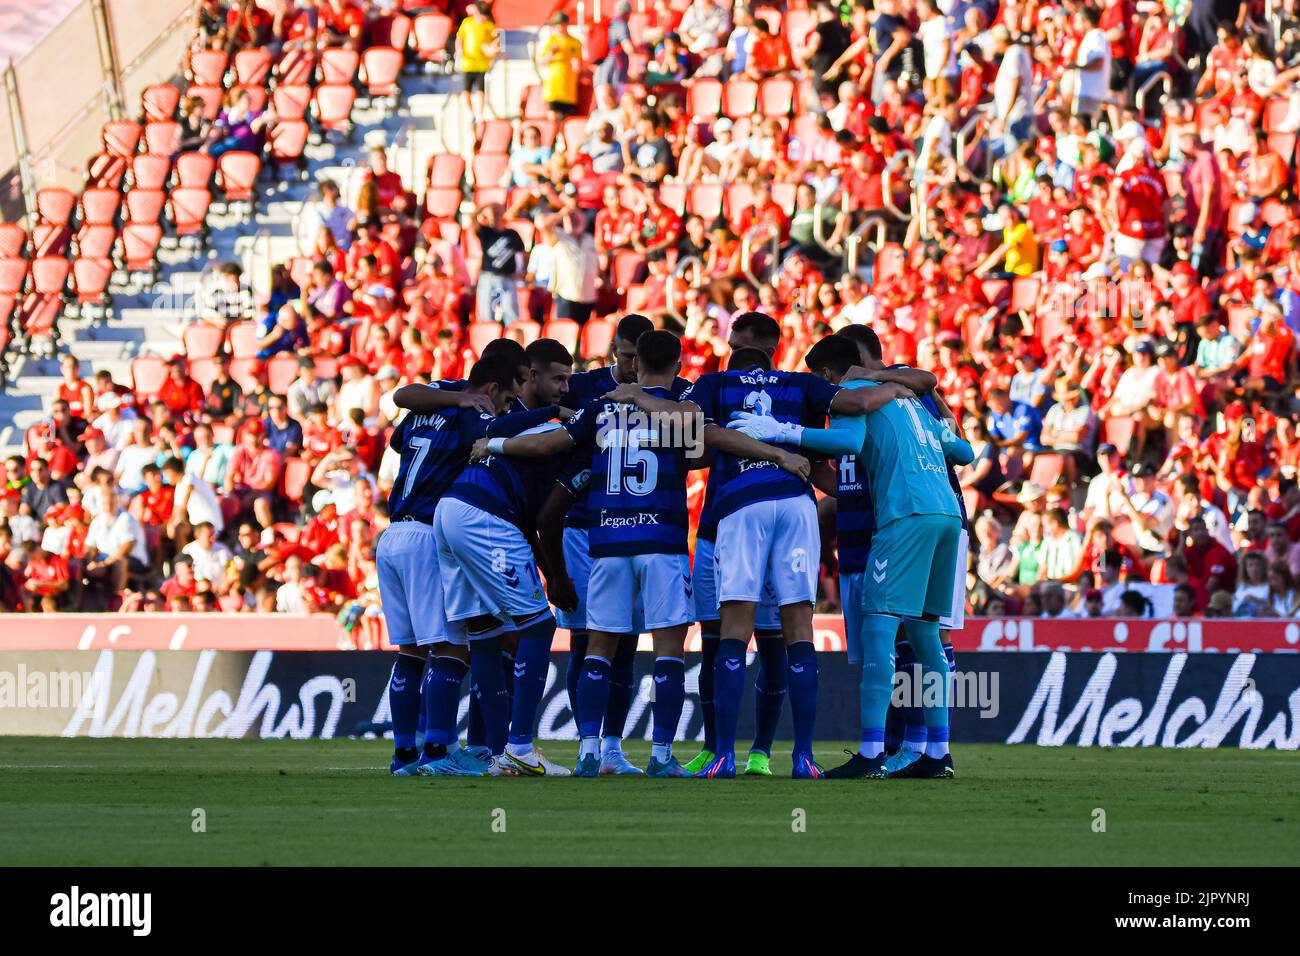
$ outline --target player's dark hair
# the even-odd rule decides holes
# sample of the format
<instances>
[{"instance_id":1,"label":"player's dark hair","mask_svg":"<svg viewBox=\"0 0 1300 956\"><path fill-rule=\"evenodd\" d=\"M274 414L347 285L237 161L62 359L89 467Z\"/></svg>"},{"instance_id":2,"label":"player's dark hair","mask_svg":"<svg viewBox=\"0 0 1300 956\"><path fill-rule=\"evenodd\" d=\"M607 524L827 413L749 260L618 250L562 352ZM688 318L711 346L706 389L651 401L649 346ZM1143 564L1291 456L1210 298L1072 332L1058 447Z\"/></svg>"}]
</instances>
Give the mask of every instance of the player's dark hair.
<instances>
[{"instance_id":1,"label":"player's dark hair","mask_svg":"<svg viewBox=\"0 0 1300 956\"><path fill-rule=\"evenodd\" d=\"M534 341L525 349L530 365L534 368L542 368L553 363L572 366L574 360L568 349L561 343L553 339L543 338Z\"/></svg>"},{"instance_id":2,"label":"player's dark hair","mask_svg":"<svg viewBox=\"0 0 1300 956\"><path fill-rule=\"evenodd\" d=\"M727 369L741 371L757 366L766 371L770 371L772 367L771 357L762 349L751 347L746 347L732 351Z\"/></svg>"},{"instance_id":3,"label":"player's dark hair","mask_svg":"<svg viewBox=\"0 0 1300 956\"><path fill-rule=\"evenodd\" d=\"M636 350L639 367L651 374L662 374L668 372L679 361L681 353L681 341L672 333L665 330L652 330L642 333L636 341Z\"/></svg>"},{"instance_id":4,"label":"player's dark hair","mask_svg":"<svg viewBox=\"0 0 1300 956\"><path fill-rule=\"evenodd\" d=\"M731 326L732 334L746 334L756 343L774 348L780 343L781 335L781 329L777 321L770 316L760 312L750 311L742 314L734 319Z\"/></svg>"},{"instance_id":5,"label":"player's dark hair","mask_svg":"<svg viewBox=\"0 0 1300 956\"><path fill-rule=\"evenodd\" d=\"M525 349L517 340L503 337L491 341L482 350L481 359L499 356L505 358L519 367L526 367L529 363L529 357Z\"/></svg>"},{"instance_id":6,"label":"player's dark hair","mask_svg":"<svg viewBox=\"0 0 1300 956\"><path fill-rule=\"evenodd\" d=\"M654 327L652 321L646 316L636 313L628 313L618 323L615 337L620 340L635 345L643 334L652 331Z\"/></svg>"},{"instance_id":7,"label":"player's dark hair","mask_svg":"<svg viewBox=\"0 0 1300 956\"><path fill-rule=\"evenodd\" d=\"M848 339L866 350L867 354L874 360L883 362L883 348L877 333L865 325L851 324L843 327L836 334Z\"/></svg>"},{"instance_id":8,"label":"player's dark hair","mask_svg":"<svg viewBox=\"0 0 1300 956\"><path fill-rule=\"evenodd\" d=\"M518 384L517 371L519 366L511 359L503 355L489 356L485 355L471 367L468 380L469 385L478 388L494 383L499 389L510 389Z\"/></svg>"},{"instance_id":9,"label":"player's dark hair","mask_svg":"<svg viewBox=\"0 0 1300 956\"><path fill-rule=\"evenodd\" d=\"M861 358L857 345L847 337L836 335L830 335L820 340L809 351L804 361L809 369L818 374L829 372L832 377L838 380L852 367L858 364Z\"/></svg>"}]
</instances>

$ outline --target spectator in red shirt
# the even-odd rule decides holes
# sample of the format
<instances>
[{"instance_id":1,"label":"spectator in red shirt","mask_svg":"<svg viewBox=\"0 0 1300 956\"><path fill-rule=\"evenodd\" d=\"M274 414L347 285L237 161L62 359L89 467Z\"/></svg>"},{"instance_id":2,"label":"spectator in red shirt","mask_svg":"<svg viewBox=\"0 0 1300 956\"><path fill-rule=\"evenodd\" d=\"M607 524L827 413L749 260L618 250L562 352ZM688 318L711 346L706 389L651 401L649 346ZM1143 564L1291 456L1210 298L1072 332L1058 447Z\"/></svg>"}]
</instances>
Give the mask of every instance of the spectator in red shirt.
<instances>
[{"instance_id":1,"label":"spectator in red shirt","mask_svg":"<svg viewBox=\"0 0 1300 956\"><path fill-rule=\"evenodd\" d=\"M1284 324L1281 308L1274 302L1268 302L1261 311L1259 328L1251 338L1239 361L1246 371L1245 387L1272 395L1280 394L1289 377L1289 370L1295 343L1294 333Z\"/></svg>"},{"instance_id":2,"label":"spectator in red shirt","mask_svg":"<svg viewBox=\"0 0 1300 956\"><path fill-rule=\"evenodd\" d=\"M264 427L259 419L253 419L244 426L239 443L231 455L222 492L225 496L233 496L238 500L241 513L251 509L259 524L265 528L273 524L273 496L278 482L281 466L280 456L266 444Z\"/></svg>"},{"instance_id":3,"label":"spectator in red shirt","mask_svg":"<svg viewBox=\"0 0 1300 956\"><path fill-rule=\"evenodd\" d=\"M202 408L206 400L202 387L190 377L185 358L177 355L169 362L168 375L157 392L157 396L172 414L178 416L191 417Z\"/></svg>"},{"instance_id":4,"label":"spectator in red shirt","mask_svg":"<svg viewBox=\"0 0 1300 956\"><path fill-rule=\"evenodd\" d=\"M1210 534L1203 518L1195 517L1189 521L1186 538L1181 552L1187 563L1189 583L1203 587L1210 595L1219 590L1232 591L1236 586L1237 564L1235 556Z\"/></svg>"},{"instance_id":5,"label":"spectator in red shirt","mask_svg":"<svg viewBox=\"0 0 1300 956\"><path fill-rule=\"evenodd\" d=\"M38 609L45 613L53 613L59 610L71 588L71 577L67 561L63 558L37 547L31 554L23 571L22 595L25 609L30 613Z\"/></svg>"},{"instance_id":6,"label":"spectator in red shirt","mask_svg":"<svg viewBox=\"0 0 1300 956\"><path fill-rule=\"evenodd\" d=\"M178 597L191 598L197 593L199 583L195 575L193 559L187 555L179 555L173 562L173 572L172 577L165 581L158 590L169 602Z\"/></svg>"}]
</instances>

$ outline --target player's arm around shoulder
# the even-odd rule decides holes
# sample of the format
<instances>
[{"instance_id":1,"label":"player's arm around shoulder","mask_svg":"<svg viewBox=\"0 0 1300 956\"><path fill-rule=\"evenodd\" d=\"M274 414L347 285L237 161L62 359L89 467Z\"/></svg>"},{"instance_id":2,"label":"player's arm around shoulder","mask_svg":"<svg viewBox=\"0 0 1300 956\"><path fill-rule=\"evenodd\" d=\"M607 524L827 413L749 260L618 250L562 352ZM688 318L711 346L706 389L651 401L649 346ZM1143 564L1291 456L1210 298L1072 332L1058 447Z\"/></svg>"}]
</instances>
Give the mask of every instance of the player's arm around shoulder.
<instances>
[{"instance_id":1,"label":"player's arm around shoulder","mask_svg":"<svg viewBox=\"0 0 1300 956\"><path fill-rule=\"evenodd\" d=\"M771 462L783 469L806 480L809 476L811 466L807 459L784 449L755 440L739 430L735 430L708 423L703 429L703 437L706 447L739 458Z\"/></svg>"},{"instance_id":2,"label":"player's arm around shoulder","mask_svg":"<svg viewBox=\"0 0 1300 956\"><path fill-rule=\"evenodd\" d=\"M897 382L880 382L854 374L858 372L869 374L866 369L852 368L841 383L842 387L831 402L830 409L831 415L846 416L860 416L874 412L897 399L909 399L918 397L914 391Z\"/></svg>"},{"instance_id":3,"label":"player's arm around shoulder","mask_svg":"<svg viewBox=\"0 0 1300 956\"><path fill-rule=\"evenodd\" d=\"M394 404L399 408L419 413L430 413L453 408L477 409L481 411L490 413L494 410L490 399L485 395L431 385L419 384L409 384L396 390L393 395Z\"/></svg>"}]
</instances>

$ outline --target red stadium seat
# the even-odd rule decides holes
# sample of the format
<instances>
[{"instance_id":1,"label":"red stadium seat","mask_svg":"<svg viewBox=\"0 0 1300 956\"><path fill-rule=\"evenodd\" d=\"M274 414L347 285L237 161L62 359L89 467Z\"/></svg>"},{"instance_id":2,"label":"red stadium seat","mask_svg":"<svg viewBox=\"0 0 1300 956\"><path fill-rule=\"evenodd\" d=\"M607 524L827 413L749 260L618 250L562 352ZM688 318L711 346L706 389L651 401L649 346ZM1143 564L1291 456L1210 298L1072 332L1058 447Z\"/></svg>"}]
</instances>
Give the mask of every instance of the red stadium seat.
<instances>
[{"instance_id":1,"label":"red stadium seat","mask_svg":"<svg viewBox=\"0 0 1300 956\"><path fill-rule=\"evenodd\" d=\"M220 86L195 85L186 89L186 97L197 97L203 102L202 116L209 121L215 120L220 113L225 93L224 89Z\"/></svg>"},{"instance_id":2,"label":"red stadium seat","mask_svg":"<svg viewBox=\"0 0 1300 956\"><path fill-rule=\"evenodd\" d=\"M322 50L319 63L319 75L321 84L351 84L356 77L361 58L357 51L341 47L335 47Z\"/></svg>"},{"instance_id":3,"label":"red stadium seat","mask_svg":"<svg viewBox=\"0 0 1300 956\"><path fill-rule=\"evenodd\" d=\"M221 154L217 162L218 183L225 196L225 202L250 204L255 201L257 180L261 170L261 159L257 154L243 151L232 151Z\"/></svg>"},{"instance_id":4,"label":"red stadium seat","mask_svg":"<svg viewBox=\"0 0 1300 956\"><path fill-rule=\"evenodd\" d=\"M1039 453L1035 455L1034 462L1030 474L1030 480L1046 490L1055 486L1060 479L1064 469L1063 455L1053 453Z\"/></svg>"},{"instance_id":5,"label":"red stadium seat","mask_svg":"<svg viewBox=\"0 0 1300 956\"><path fill-rule=\"evenodd\" d=\"M272 104L279 121L304 119L311 100L311 89L307 84L278 85L272 95Z\"/></svg>"},{"instance_id":6,"label":"red stadium seat","mask_svg":"<svg viewBox=\"0 0 1300 956\"><path fill-rule=\"evenodd\" d=\"M224 79L228 64L228 54L221 50L198 50L191 53L190 58L189 77L193 85L224 86Z\"/></svg>"},{"instance_id":7,"label":"red stadium seat","mask_svg":"<svg viewBox=\"0 0 1300 956\"><path fill-rule=\"evenodd\" d=\"M240 49L234 57L235 86L264 86L271 71L272 59L270 52L264 48Z\"/></svg>"},{"instance_id":8,"label":"red stadium seat","mask_svg":"<svg viewBox=\"0 0 1300 956\"><path fill-rule=\"evenodd\" d=\"M75 240L77 256L87 258L109 258L117 239L117 229L115 225L107 224L105 225L82 226L77 235Z\"/></svg>"},{"instance_id":9,"label":"red stadium seat","mask_svg":"<svg viewBox=\"0 0 1300 956\"><path fill-rule=\"evenodd\" d=\"M191 357L188 364L188 370L191 377L206 393L210 391L212 383L215 379L218 371L215 359L211 358L196 359Z\"/></svg>"},{"instance_id":10,"label":"red stadium seat","mask_svg":"<svg viewBox=\"0 0 1300 956\"><path fill-rule=\"evenodd\" d=\"M481 355L483 350L489 342L502 337L502 327L496 322L476 322L469 323L466 330L466 341L470 349L476 358Z\"/></svg>"},{"instance_id":11,"label":"red stadium seat","mask_svg":"<svg viewBox=\"0 0 1300 956\"><path fill-rule=\"evenodd\" d=\"M227 331L227 340L232 358L245 358L255 356L258 350L257 344L257 324L251 321L239 321L230 325Z\"/></svg>"},{"instance_id":12,"label":"red stadium seat","mask_svg":"<svg viewBox=\"0 0 1300 956\"><path fill-rule=\"evenodd\" d=\"M155 190L163 189L171 172L172 166L171 159L167 156L149 153L142 153L132 158L130 169L131 173L132 188Z\"/></svg>"},{"instance_id":13,"label":"red stadium seat","mask_svg":"<svg viewBox=\"0 0 1300 956\"><path fill-rule=\"evenodd\" d=\"M816 26L816 16L812 11L805 8L792 8L785 11L782 27L788 41L793 48L802 45Z\"/></svg>"},{"instance_id":14,"label":"red stadium seat","mask_svg":"<svg viewBox=\"0 0 1300 956\"><path fill-rule=\"evenodd\" d=\"M1105 441L1114 445L1121 455L1127 454L1130 445L1135 431L1135 423L1133 418L1128 416L1114 416L1106 419L1104 423Z\"/></svg>"},{"instance_id":15,"label":"red stadium seat","mask_svg":"<svg viewBox=\"0 0 1300 956\"><path fill-rule=\"evenodd\" d=\"M313 106L316 119L322 128L328 130L347 129L350 125L351 112L356 96L354 88L349 84L323 84L317 88L313 98Z\"/></svg>"},{"instance_id":16,"label":"red stadium seat","mask_svg":"<svg viewBox=\"0 0 1300 956\"><path fill-rule=\"evenodd\" d=\"M613 256L610 269L612 283L615 289L621 293L632 285L645 262L645 256L641 253L631 250L618 250Z\"/></svg>"},{"instance_id":17,"label":"red stadium seat","mask_svg":"<svg viewBox=\"0 0 1300 956\"><path fill-rule=\"evenodd\" d=\"M157 395L168 376L168 365L163 358L156 356L138 356L131 361L132 390L139 396L152 398Z\"/></svg>"},{"instance_id":18,"label":"red stadium seat","mask_svg":"<svg viewBox=\"0 0 1300 956\"><path fill-rule=\"evenodd\" d=\"M583 326L579 346L580 357L585 360L599 360L607 357L611 348L616 329L614 323L604 319L591 319Z\"/></svg>"},{"instance_id":19,"label":"red stadium seat","mask_svg":"<svg viewBox=\"0 0 1300 956\"><path fill-rule=\"evenodd\" d=\"M795 88L793 81L783 77L774 77L763 80L759 89L759 107L764 116L772 118L783 118L793 113Z\"/></svg>"},{"instance_id":20,"label":"red stadium seat","mask_svg":"<svg viewBox=\"0 0 1300 956\"><path fill-rule=\"evenodd\" d=\"M220 350L226 338L225 332L215 326L205 323L196 323L186 326L182 334L182 344L185 355L191 360L209 358L215 356Z\"/></svg>"},{"instance_id":21,"label":"red stadium seat","mask_svg":"<svg viewBox=\"0 0 1300 956\"><path fill-rule=\"evenodd\" d=\"M525 87L521 96L521 122L527 122L531 120L543 120L549 118L550 112L545 100L541 84L532 84Z\"/></svg>"},{"instance_id":22,"label":"red stadium seat","mask_svg":"<svg viewBox=\"0 0 1300 956\"><path fill-rule=\"evenodd\" d=\"M161 215L166 201L166 194L160 189L154 190L134 189L126 194L126 212L125 217L128 223L145 224L156 223Z\"/></svg>"},{"instance_id":23,"label":"red stadium seat","mask_svg":"<svg viewBox=\"0 0 1300 956\"><path fill-rule=\"evenodd\" d=\"M662 205L674 210L679 216L684 213L686 200L687 188L683 183L662 183L659 188L659 199Z\"/></svg>"},{"instance_id":24,"label":"red stadium seat","mask_svg":"<svg viewBox=\"0 0 1300 956\"><path fill-rule=\"evenodd\" d=\"M316 57L314 52L300 49L285 50L274 71L277 86L288 85L309 85L313 81L316 65Z\"/></svg>"},{"instance_id":25,"label":"red stadium seat","mask_svg":"<svg viewBox=\"0 0 1300 956\"><path fill-rule=\"evenodd\" d=\"M101 187L92 187L83 190L81 197L81 211L80 220L82 225L111 225L115 220L122 196L117 190Z\"/></svg>"},{"instance_id":26,"label":"red stadium seat","mask_svg":"<svg viewBox=\"0 0 1300 956\"><path fill-rule=\"evenodd\" d=\"M462 199L462 193L459 187L431 187L426 190L425 201L426 210L429 216L435 219L456 219Z\"/></svg>"},{"instance_id":27,"label":"red stadium seat","mask_svg":"<svg viewBox=\"0 0 1300 956\"><path fill-rule=\"evenodd\" d=\"M262 368L262 361L255 357L233 358L230 364L230 376L247 393L255 392L259 387L258 373Z\"/></svg>"},{"instance_id":28,"label":"red stadium seat","mask_svg":"<svg viewBox=\"0 0 1300 956\"><path fill-rule=\"evenodd\" d=\"M280 120L272 128L268 136L269 158L276 167L288 162L294 162L302 166L305 162L303 154L309 135L309 127L304 120Z\"/></svg>"},{"instance_id":29,"label":"red stadium seat","mask_svg":"<svg viewBox=\"0 0 1300 956\"><path fill-rule=\"evenodd\" d=\"M29 271L29 262L25 259L14 257L0 259L0 295L11 296L21 295L25 288Z\"/></svg>"},{"instance_id":30,"label":"red stadium seat","mask_svg":"<svg viewBox=\"0 0 1300 956\"><path fill-rule=\"evenodd\" d=\"M67 189L52 187L38 190L37 195L37 215L42 222L58 226L66 226L69 222L73 212L77 205L77 196Z\"/></svg>"},{"instance_id":31,"label":"red stadium seat","mask_svg":"<svg viewBox=\"0 0 1300 956\"><path fill-rule=\"evenodd\" d=\"M362 75L370 98L396 96L401 92L398 82L403 64L403 55L401 51L392 47L376 46L365 50L362 57Z\"/></svg>"},{"instance_id":32,"label":"red stadium seat","mask_svg":"<svg viewBox=\"0 0 1300 956\"><path fill-rule=\"evenodd\" d=\"M30 273L32 291L39 295L62 295L65 290L71 270L71 262L63 256L46 256L31 260Z\"/></svg>"},{"instance_id":33,"label":"red stadium seat","mask_svg":"<svg viewBox=\"0 0 1300 956\"><path fill-rule=\"evenodd\" d=\"M166 120L147 124L144 131L144 136L147 152L168 156L172 156L180 150L181 125L176 121Z\"/></svg>"},{"instance_id":34,"label":"red stadium seat","mask_svg":"<svg viewBox=\"0 0 1300 956\"><path fill-rule=\"evenodd\" d=\"M129 159L136 151L143 135L143 128L141 124L126 120L104 122L101 133L101 140L106 154Z\"/></svg>"},{"instance_id":35,"label":"red stadium seat","mask_svg":"<svg viewBox=\"0 0 1300 956\"><path fill-rule=\"evenodd\" d=\"M152 122L170 120L175 117L180 98L180 91L175 85L168 83L149 86L141 94L142 111L145 122Z\"/></svg>"},{"instance_id":36,"label":"red stadium seat","mask_svg":"<svg viewBox=\"0 0 1300 956\"><path fill-rule=\"evenodd\" d=\"M542 331L543 337L554 339L563 345L572 353L577 351L581 330L578 323L570 319L554 319L547 322L543 327Z\"/></svg>"},{"instance_id":37,"label":"red stadium seat","mask_svg":"<svg viewBox=\"0 0 1300 956\"><path fill-rule=\"evenodd\" d=\"M509 156L505 154L479 153L473 156L472 172L474 185L482 187L497 187L502 185L503 179L509 167Z\"/></svg>"},{"instance_id":38,"label":"red stadium seat","mask_svg":"<svg viewBox=\"0 0 1300 956\"><path fill-rule=\"evenodd\" d=\"M27 241L27 232L21 225L13 223L0 223L0 258L14 258L22 256L26 249Z\"/></svg>"},{"instance_id":39,"label":"red stadium seat","mask_svg":"<svg viewBox=\"0 0 1300 956\"><path fill-rule=\"evenodd\" d=\"M686 113L690 116L714 117L718 115L721 109L723 94L723 84L716 79L708 78L701 78L694 81L688 86L686 101Z\"/></svg>"},{"instance_id":40,"label":"red stadium seat","mask_svg":"<svg viewBox=\"0 0 1300 956\"><path fill-rule=\"evenodd\" d=\"M312 466L304 459L293 457L285 460L281 479L281 492L285 498L296 504L300 504L305 490L312 474Z\"/></svg>"},{"instance_id":41,"label":"red stadium seat","mask_svg":"<svg viewBox=\"0 0 1300 956\"><path fill-rule=\"evenodd\" d=\"M427 165L427 180L429 187L446 188L452 187L459 188L464 176L466 165L464 158L459 155L451 153L442 153L431 156Z\"/></svg>"},{"instance_id":42,"label":"red stadium seat","mask_svg":"<svg viewBox=\"0 0 1300 956\"><path fill-rule=\"evenodd\" d=\"M771 192L772 200L785 211L787 215L792 215L795 207L797 192L797 183L788 181L779 181L771 183Z\"/></svg>"},{"instance_id":43,"label":"red stadium seat","mask_svg":"<svg viewBox=\"0 0 1300 956\"><path fill-rule=\"evenodd\" d=\"M169 196L169 217L176 235L180 236L202 234L206 228L206 218L211 202L211 193L205 188L176 187Z\"/></svg>"},{"instance_id":44,"label":"red stadium seat","mask_svg":"<svg viewBox=\"0 0 1300 956\"><path fill-rule=\"evenodd\" d=\"M1033 314L1037 309L1041 282L1036 276L1018 276L1012 282L1010 306L1010 312L1026 312Z\"/></svg>"},{"instance_id":45,"label":"red stadium seat","mask_svg":"<svg viewBox=\"0 0 1300 956\"><path fill-rule=\"evenodd\" d=\"M722 213L724 191L723 184L707 183L698 183L690 187L686 200L686 213L700 216L709 224Z\"/></svg>"},{"instance_id":46,"label":"red stadium seat","mask_svg":"<svg viewBox=\"0 0 1300 956\"><path fill-rule=\"evenodd\" d=\"M420 59L427 61L440 61L445 57L448 42L455 27L451 18L441 13L424 13L415 17L412 26L416 50Z\"/></svg>"},{"instance_id":47,"label":"red stadium seat","mask_svg":"<svg viewBox=\"0 0 1300 956\"><path fill-rule=\"evenodd\" d=\"M31 251L33 256L52 255L61 255L65 253L72 238L71 232L65 224L60 223L38 222L33 228L31 234Z\"/></svg>"},{"instance_id":48,"label":"red stadium seat","mask_svg":"<svg viewBox=\"0 0 1300 956\"><path fill-rule=\"evenodd\" d=\"M111 300L107 290L113 271L112 262L106 257L79 257L72 263L72 288L79 306L96 305L107 307Z\"/></svg>"},{"instance_id":49,"label":"red stadium seat","mask_svg":"<svg viewBox=\"0 0 1300 956\"><path fill-rule=\"evenodd\" d=\"M298 374L298 356L292 352L280 352L266 362L267 386L271 393L277 395L285 395Z\"/></svg>"},{"instance_id":50,"label":"red stadium seat","mask_svg":"<svg viewBox=\"0 0 1300 956\"><path fill-rule=\"evenodd\" d=\"M156 223L139 223L129 222L123 228L121 234L121 260L127 272L154 272L156 268L156 253L162 237L162 228Z\"/></svg>"},{"instance_id":51,"label":"red stadium seat","mask_svg":"<svg viewBox=\"0 0 1300 956\"><path fill-rule=\"evenodd\" d=\"M566 153L572 160L578 154L586 139L586 130L589 120L589 116L571 116L565 118L561 124L560 135L564 141Z\"/></svg>"},{"instance_id":52,"label":"red stadium seat","mask_svg":"<svg viewBox=\"0 0 1300 956\"><path fill-rule=\"evenodd\" d=\"M215 161L209 154L198 152L185 152L177 155L175 163L176 182L178 186L189 188L208 188L212 181L216 165Z\"/></svg>"},{"instance_id":53,"label":"red stadium seat","mask_svg":"<svg viewBox=\"0 0 1300 956\"><path fill-rule=\"evenodd\" d=\"M509 120L499 119L494 119L479 123L476 130L477 152L494 153L507 153L513 141L514 133L512 125Z\"/></svg>"},{"instance_id":54,"label":"red stadium seat","mask_svg":"<svg viewBox=\"0 0 1300 956\"><path fill-rule=\"evenodd\" d=\"M542 328L537 322L526 319L522 319L513 323L505 329L504 337L514 340L526 347L541 337Z\"/></svg>"},{"instance_id":55,"label":"red stadium seat","mask_svg":"<svg viewBox=\"0 0 1300 956\"><path fill-rule=\"evenodd\" d=\"M757 111L759 90L758 84L751 80L740 78L732 78L725 84L722 95L722 112L733 119L750 116Z\"/></svg>"}]
</instances>

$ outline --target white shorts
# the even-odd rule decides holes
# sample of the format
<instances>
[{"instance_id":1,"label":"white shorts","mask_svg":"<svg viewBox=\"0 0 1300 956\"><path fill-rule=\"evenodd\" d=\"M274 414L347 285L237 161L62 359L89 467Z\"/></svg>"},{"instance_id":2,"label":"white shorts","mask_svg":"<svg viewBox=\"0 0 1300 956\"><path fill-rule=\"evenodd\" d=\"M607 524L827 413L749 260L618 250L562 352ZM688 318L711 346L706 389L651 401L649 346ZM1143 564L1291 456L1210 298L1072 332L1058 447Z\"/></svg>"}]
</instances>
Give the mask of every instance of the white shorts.
<instances>
[{"instance_id":1,"label":"white shorts","mask_svg":"<svg viewBox=\"0 0 1300 956\"><path fill-rule=\"evenodd\" d=\"M820 537L815 503L809 495L750 504L723 518L718 525L715 549L715 563L719 602L744 601L758 603L763 599L765 583L771 587L777 606L815 602L820 552Z\"/></svg>"},{"instance_id":2,"label":"white shorts","mask_svg":"<svg viewBox=\"0 0 1300 956\"><path fill-rule=\"evenodd\" d=\"M953 607L949 615L941 617L939 621L940 630L962 630L964 626L964 613L966 598L967 583L966 579L969 550L969 532L964 530L960 533L957 551L958 557L955 570L955 585L953 593Z\"/></svg>"},{"instance_id":3,"label":"white shorts","mask_svg":"<svg viewBox=\"0 0 1300 956\"><path fill-rule=\"evenodd\" d=\"M715 544L713 540L697 539L692 576L692 586L695 620L701 622L712 622L720 619L715 560ZM779 608L770 582L765 582L762 599L758 605L755 617L755 629L759 631L780 631L782 627Z\"/></svg>"},{"instance_id":4,"label":"white shorts","mask_svg":"<svg viewBox=\"0 0 1300 956\"><path fill-rule=\"evenodd\" d=\"M1131 237L1117 232L1112 235L1112 250L1115 256L1119 258L1121 267L1126 270L1135 261L1140 259L1151 265L1158 264L1167 242L1166 237L1143 239Z\"/></svg>"},{"instance_id":5,"label":"white shorts","mask_svg":"<svg viewBox=\"0 0 1300 956\"><path fill-rule=\"evenodd\" d=\"M593 559L589 584L587 606L587 625L589 630L615 634L640 633L642 629L653 630L686 624L692 620L691 579L688 555L647 554L622 557L602 557ZM638 595L644 603L644 622L638 622L635 606Z\"/></svg>"},{"instance_id":6,"label":"white shorts","mask_svg":"<svg viewBox=\"0 0 1300 956\"><path fill-rule=\"evenodd\" d=\"M589 552L589 537L587 529L575 527L565 527L563 534L563 554L567 571L574 586L579 606L571 613L558 608L557 613L559 625L572 631L583 632L587 630L587 611L589 582L593 561ZM642 595L637 592L630 633L640 634L645 631Z\"/></svg>"},{"instance_id":7,"label":"white shorts","mask_svg":"<svg viewBox=\"0 0 1300 956\"><path fill-rule=\"evenodd\" d=\"M515 629L515 622L549 610L531 548L520 530L505 520L457 499L445 498L437 505L434 524L447 620L453 624L462 624L472 618L487 615L497 618L499 626L484 632L470 635L471 639L491 637Z\"/></svg>"},{"instance_id":8,"label":"white shorts","mask_svg":"<svg viewBox=\"0 0 1300 956\"><path fill-rule=\"evenodd\" d=\"M381 601L390 643L397 646L424 646L443 641L464 643L463 635L450 629L446 618L437 552L437 542L433 527L418 521L395 521L380 536L376 550L376 564Z\"/></svg>"}]
</instances>

